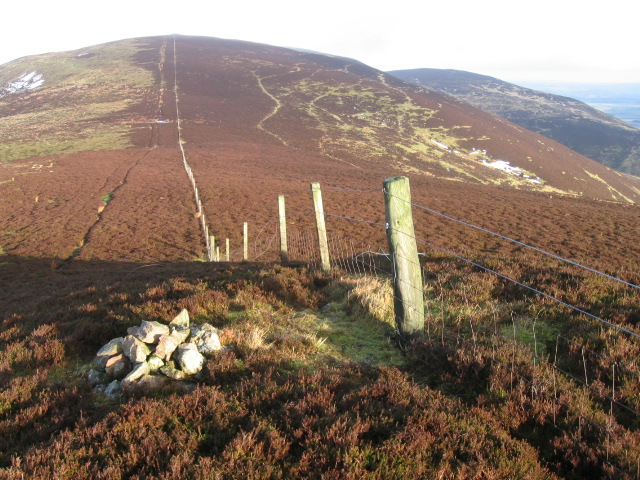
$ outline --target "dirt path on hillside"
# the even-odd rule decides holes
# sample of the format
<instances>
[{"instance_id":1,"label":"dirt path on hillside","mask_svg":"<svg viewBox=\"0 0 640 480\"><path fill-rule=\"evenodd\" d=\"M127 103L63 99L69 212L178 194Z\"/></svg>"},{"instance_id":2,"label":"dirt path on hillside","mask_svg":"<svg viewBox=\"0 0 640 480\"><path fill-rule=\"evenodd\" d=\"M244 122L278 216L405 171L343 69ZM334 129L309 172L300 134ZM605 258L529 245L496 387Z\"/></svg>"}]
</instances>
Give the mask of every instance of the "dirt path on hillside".
<instances>
[{"instance_id":1,"label":"dirt path on hillside","mask_svg":"<svg viewBox=\"0 0 640 480\"><path fill-rule=\"evenodd\" d=\"M205 248L201 243L199 225L194 216L195 212L192 198L189 194L190 186L180 163L176 161L176 153L174 149L160 148L149 150L140 158L139 162L129 173L124 184L114 195L112 201L102 214L102 218L91 231L89 240L77 257L80 260L107 260L152 262L157 261L182 260L195 260L205 255Z\"/></svg>"},{"instance_id":2,"label":"dirt path on hillside","mask_svg":"<svg viewBox=\"0 0 640 480\"><path fill-rule=\"evenodd\" d=\"M258 85L262 92L270 98L275 104L274 109L258 122L257 127L260 130L272 136L278 140L286 147L290 146L284 139L275 133L268 130L264 127L265 122L266 122L277 114L282 106L282 104L278 98L273 95L264 87L263 80L277 76L277 75L262 77L258 76L257 70L252 72L257 81Z\"/></svg>"},{"instance_id":3,"label":"dirt path on hillside","mask_svg":"<svg viewBox=\"0 0 640 480\"><path fill-rule=\"evenodd\" d=\"M89 243L92 240L94 232L100 224L104 215L117 197L118 193L127 183L128 178L133 169L138 166L143 159L151 152L147 151L138 159L134 163L126 172L118 185L102 197L103 204L98 208L95 221L87 230L80 244L72 253L68 258L66 258L60 266L61 267L70 262L75 258L81 255L83 250Z\"/></svg>"}]
</instances>

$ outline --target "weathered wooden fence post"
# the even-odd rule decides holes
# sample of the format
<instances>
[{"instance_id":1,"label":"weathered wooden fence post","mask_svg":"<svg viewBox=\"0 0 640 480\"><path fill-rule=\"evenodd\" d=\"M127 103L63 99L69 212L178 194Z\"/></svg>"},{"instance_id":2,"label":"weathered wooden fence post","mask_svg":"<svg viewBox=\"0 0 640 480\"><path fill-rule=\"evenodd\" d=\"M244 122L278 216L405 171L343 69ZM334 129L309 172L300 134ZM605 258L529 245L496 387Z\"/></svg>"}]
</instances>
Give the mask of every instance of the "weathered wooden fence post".
<instances>
[{"instance_id":1,"label":"weathered wooden fence post","mask_svg":"<svg viewBox=\"0 0 640 480\"><path fill-rule=\"evenodd\" d=\"M209 252L210 260L211 262L215 261L214 255L215 249L215 236L209 236Z\"/></svg>"},{"instance_id":2,"label":"weathered wooden fence post","mask_svg":"<svg viewBox=\"0 0 640 480\"><path fill-rule=\"evenodd\" d=\"M394 267L394 308L397 328L402 338L406 340L424 335L424 303L422 278L418 255L411 209L411 203L409 181L408 177L392 177L383 181L385 200L387 237Z\"/></svg>"},{"instance_id":3,"label":"weathered wooden fence post","mask_svg":"<svg viewBox=\"0 0 640 480\"><path fill-rule=\"evenodd\" d=\"M230 260L230 243L229 238L226 238L226 253L226 261L229 262Z\"/></svg>"},{"instance_id":4,"label":"weathered wooden fence post","mask_svg":"<svg viewBox=\"0 0 640 480\"><path fill-rule=\"evenodd\" d=\"M248 223L244 221L243 228L243 237L244 241L243 254L243 261L247 261L248 259Z\"/></svg>"},{"instance_id":5,"label":"weathered wooden fence post","mask_svg":"<svg viewBox=\"0 0 640 480\"><path fill-rule=\"evenodd\" d=\"M312 197L316 219L318 239L320 251L322 270L327 272L331 269L326 229L321 191L319 183L315 182L311 184Z\"/></svg>"},{"instance_id":6,"label":"weathered wooden fence post","mask_svg":"<svg viewBox=\"0 0 640 480\"><path fill-rule=\"evenodd\" d=\"M285 199L285 195L278 195L279 216L280 238L280 250L281 262L285 265L288 261L288 246L287 235L286 220Z\"/></svg>"}]
</instances>

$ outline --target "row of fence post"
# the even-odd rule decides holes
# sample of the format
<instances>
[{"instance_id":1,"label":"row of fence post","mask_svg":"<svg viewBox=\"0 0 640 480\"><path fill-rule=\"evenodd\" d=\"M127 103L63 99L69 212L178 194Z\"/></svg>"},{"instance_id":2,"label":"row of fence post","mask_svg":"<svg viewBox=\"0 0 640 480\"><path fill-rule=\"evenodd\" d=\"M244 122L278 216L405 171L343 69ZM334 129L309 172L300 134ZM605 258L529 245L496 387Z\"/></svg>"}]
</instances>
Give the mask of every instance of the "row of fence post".
<instances>
[{"instance_id":1,"label":"row of fence post","mask_svg":"<svg viewBox=\"0 0 640 480\"><path fill-rule=\"evenodd\" d=\"M407 177L391 177L383 181L385 207L386 231L393 267L394 310L397 329L401 337L406 340L423 335L425 318L422 273L418 255L412 215L409 181ZM331 262L320 183L314 182L311 185L311 195L315 217L321 269L325 272L331 271ZM286 204L285 195L278 195L278 209L281 263L287 264L289 260L286 219ZM221 261L220 248L216 243L215 236L207 236L209 261ZM243 261L249 261L249 241L248 222L243 222ZM227 237L225 257L226 261L230 261L229 240ZM204 214L202 220L204 225Z\"/></svg>"}]
</instances>

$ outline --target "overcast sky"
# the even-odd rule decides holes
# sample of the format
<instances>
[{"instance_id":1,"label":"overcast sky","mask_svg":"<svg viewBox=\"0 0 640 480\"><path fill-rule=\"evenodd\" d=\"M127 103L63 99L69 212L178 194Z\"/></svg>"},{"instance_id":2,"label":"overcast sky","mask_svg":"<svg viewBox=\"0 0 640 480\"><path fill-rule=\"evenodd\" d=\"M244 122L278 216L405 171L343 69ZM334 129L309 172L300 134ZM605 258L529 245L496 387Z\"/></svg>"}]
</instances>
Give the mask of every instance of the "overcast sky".
<instances>
[{"instance_id":1,"label":"overcast sky","mask_svg":"<svg viewBox=\"0 0 640 480\"><path fill-rule=\"evenodd\" d=\"M89 2L85 0L31 0L27 2L3 2L0 35L0 64L22 56L73 49L125 38L176 33L246 40L275 45L297 47L354 58L381 70L420 68L451 68L489 75L514 83L539 82L640 82L636 7L628 0L608 0L604 2L589 0L538 0L534 2L515 2L511 0L395 0L391 1L329 0L314 1L286 0L178 0L173 2L138 0L111 0L107 2Z\"/></svg>"}]
</instances>

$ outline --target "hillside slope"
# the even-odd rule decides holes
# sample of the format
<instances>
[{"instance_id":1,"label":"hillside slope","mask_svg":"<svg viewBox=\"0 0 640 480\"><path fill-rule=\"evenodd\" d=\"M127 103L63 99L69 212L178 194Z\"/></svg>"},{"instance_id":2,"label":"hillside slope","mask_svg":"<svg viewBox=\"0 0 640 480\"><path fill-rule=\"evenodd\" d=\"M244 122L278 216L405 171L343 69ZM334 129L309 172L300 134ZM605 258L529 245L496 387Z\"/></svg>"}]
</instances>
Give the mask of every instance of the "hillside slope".
<instances>
[{"instance_id":1,"label":"hillside slope","mask_svg":"<svg viewBox=\"0 0 640 480\"><path fill-rule=\"evenodd\" d=\"M240 245L243 220L261 226L277 215L275 196L307 189L310 181L377 191L384 178L402 173L412 178L414 197L445 208L455 206L480 220L512 225L518 236L529 229L528 209L551 200L547 211L556 208L558 196L577 199L562 208L571 210L573 221L599 229L609 214L592 200L634 203L640 198L640 180L615 172L552 141L444 95L426 91L353 60L244 42L197 37L165 36L116 42L75 51L24 58L0 67L0 77L5 93L0 100L0 131L3 139L0 172L0 245L6 253L66 258L140 261L205 258L205 253L193 193L182 164L182 146L195 175L212 235L231 238L232 249ZM341 195L336 192L326 199L343 216L382 218L381 198ZM307 198L295 194L287 204L292 213L309 211ZM498 205L517 205L518 213L501 222ZM369 239L372 235L346 226L354 235ZM629 211L616 215L626 224ZM584 242L575 241L577 251L587 248ZM566 229L560 229L555 237L566 237ZM373 236L384 239L384 231Z\"/></svg>"},{"instance_id":2,"label":"hillside slope","mask_svg":"<svg viewBox=\"0 0 640 480\"><path fill-rule=\"evenodd\" d=\"M245 478L408 478L635 479L640 441L639 350L637 342L526 288L525 284L638 333L639 291L492 234L492 230L640 285L638 179L615 172L560 145L454 99L403 82L356 61L243 42L194 37L168 36L116 42L71 52L22 59L0 67L0 127L3 161L0 165L0 445L0 479ZM140 383L112 399L90 383L89 366L102 345L145 321L167 322L185 308L194 322L216 326L223 349L209 356L198 376L146 390ZM401 349L394 340L392 270L388 262L382 179L399 174L410 176L415 226L428 305L424 339ZM318 248L308 184L320 181L334 269L326 274L309 267ZM278 194L285 194L290 264L279 265ZM231 242L231 262L208 262L203 232ZM249 230L249 261L243 261L243 222Z\"/></svg>"},{"instance_id":3,"label":"hillside slope","mask_svg":"<svg viewBox=\"0 0 640 480\"><path fill-rule=\"evenodd\" d=\"M525 88L487 76L463 71L431 69L426 69L402 70L388 72L396 77L434 91L446 94L555 140L560 143L590 158L619 171L640 176L640 130L626 123L574 99Z\"/></svg>"}]
</instances>

